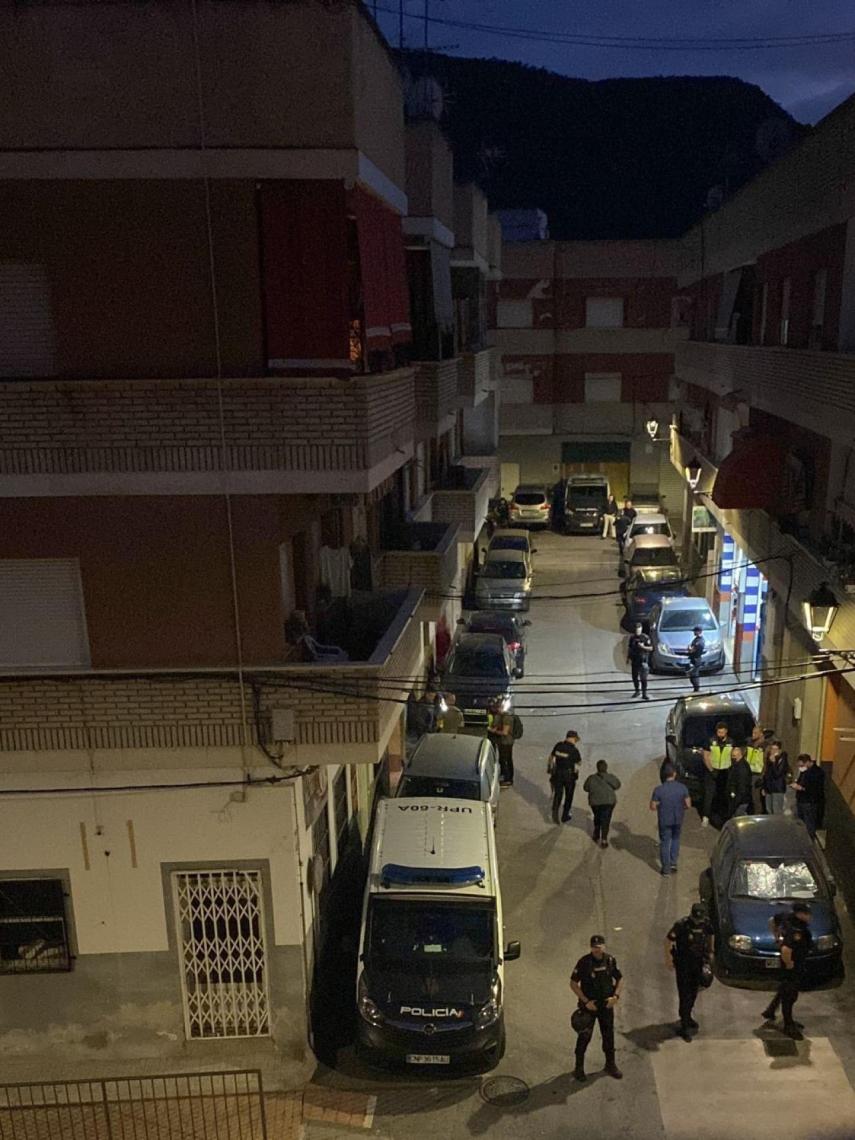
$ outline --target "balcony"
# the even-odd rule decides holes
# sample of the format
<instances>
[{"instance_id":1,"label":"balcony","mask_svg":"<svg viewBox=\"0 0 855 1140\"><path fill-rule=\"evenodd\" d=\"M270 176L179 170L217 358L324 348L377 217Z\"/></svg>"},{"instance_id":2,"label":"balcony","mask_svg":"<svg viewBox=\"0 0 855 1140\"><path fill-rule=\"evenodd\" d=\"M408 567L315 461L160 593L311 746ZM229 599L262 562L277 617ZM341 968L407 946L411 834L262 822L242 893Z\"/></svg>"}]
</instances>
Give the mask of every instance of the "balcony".
<instances>
[{"instance_id":1,"label":"balcony","mask_svg":"<svg viewBox=\"0 0 855 1140\"><path fill-rule=\"evenodd\" d=\"M480 351L463 353L461 357L459 386L458 407L469 409L477 407L496 387L498 371L498 349L486 348Z\"/></svg>"},{"instance_id":2,"label":"balcony","mask_svg":"<svg viewBox=\"0 0 855 1140\"><path fill-rule=\"evenodd\" d=\"M401 369L392 372L348 378L306 377L213 380L207 379L3 382L0 387L4 415L0 424L0 496L25 496L123 494L244 493L314 494L368 492L392 474L412 455L415 407L413 370Z\"/></svg>"},{"instance_id":3,"label":"balcony","mask_svg":"<svg viewBox=\"0 0 855 1140\"><path fill-rule=\"evenodd\" d=\"M381 580L385 588L417 588L425 590L420 613L423 621L438 621L449 600L462 594L462 569L460 554L460 526L443 523L411 523L402 525L400 533L386 542L382 560Z\"/></svg>"},{"instance_id":4,"label":"balcony","mask_svg":"<svg viewBox=\"0 0 855 1140\"><path fill-rule=\"evenodd\" d=\"M489 500L497 494L499 480L494 466L472 467L462 465L451 468L446 478L433 492L432 511L434 521L460 525L459 541L463 543L473 543L486 521Z\"/></svg>"},{"instance_id":5,"label":"balcony","mask_svg":"<svg viewBox=\"0 0 855 1140\"><path fill-rule=\"evenodd\" d=\"M87 774L90 761L97 772L143 765L163 769L199 766L226 766L235 762L235 750L261 742L279 754L283 766L339 762L375 763L381 759L410 689L406 679L418 675L422 663L421 623L417 619L423 591L398 590L373 601L375 645L365 660L334 665L297 663L274 667L244 667L243 690L233 669L116 671L29 675L3 674L0 680L0 767L5 772L61 768ZM271 725L274 710L293 710L295 727L294 742L284 745L273 740ZM265 760L260 752L250 755L250 763L261 765ZM126 750L144 750L130 763Z\"/></svg>"},{"instance_id":6,"label":"balcony","mask_svg":"<svg viewBox=\"0 0 855 1140\"><path fill-rule=\"evenodd\" d=\"M419 361L414 364L416 435L419 442L439 436L454 426L458 395L460 359L454 358L446 361Z\"/></svg>"},{"instance_id":7,"label":"balcony","mask_svg":"<svg viewBox=\"0 0 855 1140\"><path fill-rule=\"evenodd\" d=\"M851 438L855 421L855 355L778 347L747 346L688 341L676 348L675 371L681 380L721 394L739 390L745 393L746 401L757 408L802 424L809 429L834 438Z\"/></svg>"}]
</instances>

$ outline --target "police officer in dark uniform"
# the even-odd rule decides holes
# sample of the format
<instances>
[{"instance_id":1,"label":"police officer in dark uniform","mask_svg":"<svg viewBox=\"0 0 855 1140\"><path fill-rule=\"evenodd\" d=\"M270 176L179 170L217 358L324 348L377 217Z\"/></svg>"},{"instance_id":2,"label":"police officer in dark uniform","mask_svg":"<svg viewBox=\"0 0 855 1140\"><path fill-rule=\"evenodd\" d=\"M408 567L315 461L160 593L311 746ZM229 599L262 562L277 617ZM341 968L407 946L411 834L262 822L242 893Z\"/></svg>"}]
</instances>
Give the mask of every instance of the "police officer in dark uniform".
<instances>
[{"instance_id":1,"label":"police officer in dark uniform","mask_svg":"<svg viewBox=\"0 0 855 1140\"><path fill-rule=\"evenodd\" d=\"M591 1015L586 1027L578 1031L575 1053L574 1077L580 1081L585 1081L584 1061L585 1053L593 1035L594 1025L599 1022L603 1049L606 1061L605 1071L615 1079L621 1079L623 1075L616 1065L614 1033L614 1007L620 999L622 986L622 975L614 958L606 952L604 936L594 934L590 940L590 952L579 959L571 976L571 988L579 1002L577 1013L586 1012Z\"/></svg>"},{"instance_id":2,"label":"police officer in dark uniform","mask_svg":"<svg viewBox=\"0 0 855 1140\"><path fill-rule=\"evenodd\" d=\"M647 692L648 684L650 655L654 648L649 634L645 632L641 623L637 622L628 641L627 659L631 666L635 698L641 691L642 699L646 701L650 699Z\"/></svg>"},{"instance_id":3,"label":"police officer in dark uniform","mask_svg":"<svg viewBox=\"0 0 855 1140\"><path fill-rule=\"evenodd\" d=\"M568 730L564 741L558 742L553 748L548 760L548 772L553 793L552 804L552 819L555 824L559 824L559 811L561 811L560 823L569 822L572 817L572 805L580 766L582 761L578 747L579 737L575 730Z\"/></svg>"},{"instance_id":4,"label":"police officer in dark uniform","mask_svg":"<svg viewBox=\"0 0 855 1140\"><path fill-rule=\"evenodd\" d=\"M686 1043L692 1040L691 1031L699 1028L697 1021L691 1015L702 981L704 964L709 962L713 947L713 928L709 920L707 908L703 903L694 903L690 914L674 923L665 939L666 965L675 971L679 1003L680 1035Z\"/></svg>"},{"instance_id":5,"label":"police officer in dark uniform","mask_svg":"<svg viewBox=\"0 0 855 1140\"><path fill-rule=\"evenodd\" d=\"M776 994L761 1016L767 1021L774 1021L780 1003L783 1019L783 1032L794 1040L803 1040L802 1025L793 1019L793 1009L804 983L806 963L813 941L809 926L811 919L811 909L808 903L798 901L792 904L792 914L784 912L774 916L773 921L779 933L783 974Z\"/></svg>"},{"instance_id":6,"label":"police officer in dark uniform","mask_svg":"<svg viewBox=\"0 0 855 1140\"><path fill-rule=\"evenodd\" d=\"M688 677L695 692L700 691L700 674L701 660L706 648L701 627L694 627L693 632L693 638L687 649L689 664Z\"/></svg>"}]
</instances>

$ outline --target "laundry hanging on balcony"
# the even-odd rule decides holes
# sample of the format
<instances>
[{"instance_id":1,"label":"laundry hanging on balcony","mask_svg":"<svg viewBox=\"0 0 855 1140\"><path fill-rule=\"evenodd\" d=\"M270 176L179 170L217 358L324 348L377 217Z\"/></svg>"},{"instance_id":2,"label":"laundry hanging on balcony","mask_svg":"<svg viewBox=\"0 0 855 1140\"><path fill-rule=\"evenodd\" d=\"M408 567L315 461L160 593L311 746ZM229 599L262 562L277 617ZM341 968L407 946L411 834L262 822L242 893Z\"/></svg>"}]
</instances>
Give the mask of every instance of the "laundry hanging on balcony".
<instances>
[{"instance_id":1,"label":"laundry hanging on balcony","mask_svg":"<svg viewBox=\"0 0 855 1140\"><path fill-rule=\"evenodd\" d=\"M351 573L353 566L353 560L349 547L343 547L333 548L325 545L320 548L319 557L320 580L323 585L329 588L331 597L351 597Z\"/></svg>"},{"instance_id":2,"label":"laundry hanging on balcony","mask_svg":"<svg viewBox=\"0 0 855 1140\"><path fill-rule=\"evenodd\" d=\"M391 349L393 345L410 343L412 337L409 308L409 290L401 219L395 212L361 187L357 187L352 193L357 225L366 343L368 350Z\"/></svg>"}]
</instances>

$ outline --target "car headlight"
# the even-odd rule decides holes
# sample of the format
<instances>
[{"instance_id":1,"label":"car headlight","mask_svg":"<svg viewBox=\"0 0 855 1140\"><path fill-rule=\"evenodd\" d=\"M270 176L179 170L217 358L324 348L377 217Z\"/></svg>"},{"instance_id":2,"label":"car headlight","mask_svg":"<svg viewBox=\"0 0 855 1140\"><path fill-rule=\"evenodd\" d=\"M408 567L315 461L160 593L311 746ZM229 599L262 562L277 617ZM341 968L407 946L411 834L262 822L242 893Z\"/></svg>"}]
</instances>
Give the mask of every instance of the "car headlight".
<instances>
[{"instance_id":1,"label":"car headlight","mask_svg":"<svg viewBox=\"0 0 855 1140\"><path fill-rule=\"evenodd\" d=\"M479 1029L484 1028L494 1023L498 1018L501 1010L500 1001L500 984L497 978L493 985L490 1000L483 1005L477 1012L474 1019L475 1028Z\"/></svg>"},{"instance_id":2,"label":"car headlight","mask_svg":"<svg viewBox=\"0 0 855 1140\"><path fill-rule=\"evenodd\" d=\"M369 996L366 990L364 978L360 978L359 986L358 1005L358 1009L361 1016L370 1024L374 1026L378 1026L384 1023L385 1018L382 1012Z\"/></svg>"},{"instance_id":3,"label":"car headlight","mask_svg":"<svg viewBox=\"0 0 855 1140\"><path fill-rule=\"evenodd\" d=\"M749 953L753 951L753 942L751 936L740 934L735 934L729 937L728 942L730 948L738 952L745 953Z\"/></svg>"},{"instance_id":4,"label":"car headlight","mask_svg":"<svg viewBox=\"0 0 855 1140\"><path fill-rule=\"evenodd\" d=\"M840 943L836 935L832 934L825 934L817 937L815 941L815 947L818 952L826 952L834 949L838 947Z\"/></svg>"}]
</instances>

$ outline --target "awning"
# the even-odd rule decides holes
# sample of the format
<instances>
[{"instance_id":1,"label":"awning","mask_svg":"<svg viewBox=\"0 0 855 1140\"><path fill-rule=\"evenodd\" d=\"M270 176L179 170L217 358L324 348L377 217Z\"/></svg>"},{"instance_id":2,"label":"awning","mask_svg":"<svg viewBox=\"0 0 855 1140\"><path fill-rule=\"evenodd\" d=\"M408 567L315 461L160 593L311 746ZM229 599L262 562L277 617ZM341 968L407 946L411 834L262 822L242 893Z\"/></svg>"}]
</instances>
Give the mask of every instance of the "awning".
<instances>
[{"instance_id":1,"label":"awning","mask_svg":"<svg viewBox=\"0 0 855 1140\"><path fill-rule=\"evenodd\" d=\"M711 495L712 501L721 509L772 509L779 499L783 474L786 462L786 451L774 437L756 436L743 440L720 464Z\"/></svg>"},{"instance_id":2,"label":"awning","mask_svg":"<svg viewBox=\"0 0 855 1140\"><path fill-rule=\"evenodd\" d=\"M350 369L346 193L343 181L296 180L262 185L260 193L261 234L266 352L269 368L339 370Z\"/></svg>"},{"instance_id":3,"label":"awning","mask_svg":"<svg viewBox=\"0 0 855 1140\"><path fill-rule=\"evenodd\" d=\"M409 309L409 291L404 243L400 217L392 210L358 186L354 191L353 199L357 225L366 343L369 350L389 348L395 343L408 343L412 338Z\"/></svg>"}]
</instances>

